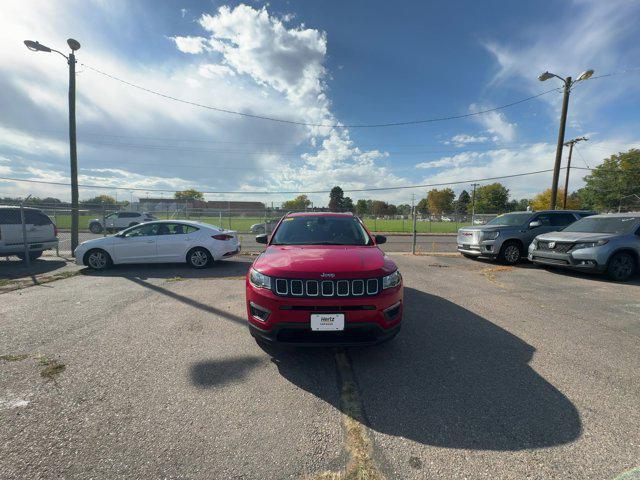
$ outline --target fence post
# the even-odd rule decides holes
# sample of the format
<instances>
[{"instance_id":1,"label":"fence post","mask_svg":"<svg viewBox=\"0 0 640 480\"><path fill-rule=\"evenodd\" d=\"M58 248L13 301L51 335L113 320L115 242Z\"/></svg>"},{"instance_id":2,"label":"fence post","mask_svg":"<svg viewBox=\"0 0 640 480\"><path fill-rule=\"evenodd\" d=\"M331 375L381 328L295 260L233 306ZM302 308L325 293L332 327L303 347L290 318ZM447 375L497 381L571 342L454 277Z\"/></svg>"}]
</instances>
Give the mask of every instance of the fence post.
<instances>
[{"instance_id":1,"label":"fence post","mask_svg":"<svg viewBox=\"0 0 640 480\"><path fill-rule=\"evenodd\" d=\"M57 210L54 210L54 225L58 226L57 219ZM57 243L56 241L56 256L60 257L59 250L59 238Z\"/></svg>"},{"instance_id":2,"label":"fence post","mask_svg":"<svg viewBox=\"0 0 640 480\"><path fill-rule=\"evenodd\" d=\"M230 201L228 201L228 222L229 230L231 230L231 210Z\"/></svg>"},{"instance_id":3,"label":"fence post","mask_svg":"<svg viewBox=\"0 0 640 480\"><path fill-rule=\"evenodd\" d=\"M416 209L414 206L413 211L413 229L412 250L412 254L415 255L416 253L417 231L417 220Z\"/></svg>"},{"instance_id":4,"label":"fence post","mask_svg":"<svg viewBox=\"0 0 640 480\"><path fill-rule=\"evenodd\" d=\"M103 237L106 237L107 228L106 217L105 205L103 202L102 209L102 215L103 233Z\"/></svg>"},{"instance_id":5,"label":"fence post","mask_svg":"<svg viewBox=\"0 0 640 480\"><path fill-rule=\"evenodd\" d=\"M30 265L29 248L27 236L26 225L26 221L24 209L24 204L28 199L32 195L29 195L20 205L20 210L22 229L22 234L24 246L24 261L28 269L30 269Z\"/></svg>"}]
</instances>

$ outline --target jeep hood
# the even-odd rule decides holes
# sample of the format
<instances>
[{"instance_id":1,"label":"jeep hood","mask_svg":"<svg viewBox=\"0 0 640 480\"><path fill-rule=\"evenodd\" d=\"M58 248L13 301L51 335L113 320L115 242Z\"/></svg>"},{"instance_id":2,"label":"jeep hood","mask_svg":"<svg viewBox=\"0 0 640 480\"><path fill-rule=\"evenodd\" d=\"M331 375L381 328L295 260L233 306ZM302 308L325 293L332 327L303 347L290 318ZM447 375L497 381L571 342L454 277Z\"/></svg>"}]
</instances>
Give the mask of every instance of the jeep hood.
<instances>
[{"instance_id":1,"label":"jeep hood","mask_svg":"<svg viewBox=\"0 0 640 480\"><path fill-rule=\"evenodd\" d=\"M386 275L396 270L396 264L384 254L379 248L370 246L344 246L340 245L320 246L316 245L284 246L269 246L255 261L253 267L266 275L293 278L362 278ZM321 277L324 273L327 277Z\"/></svg>"}]
</instances>

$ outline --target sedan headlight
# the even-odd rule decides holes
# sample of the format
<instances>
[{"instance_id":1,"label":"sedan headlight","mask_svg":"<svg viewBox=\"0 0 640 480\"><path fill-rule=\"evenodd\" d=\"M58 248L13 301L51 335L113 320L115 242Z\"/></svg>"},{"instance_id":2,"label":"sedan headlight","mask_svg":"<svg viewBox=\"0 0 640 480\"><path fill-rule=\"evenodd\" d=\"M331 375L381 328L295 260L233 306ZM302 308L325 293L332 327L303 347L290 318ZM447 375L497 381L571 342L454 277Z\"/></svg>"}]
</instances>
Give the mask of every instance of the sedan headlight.
<instances>
[{"instance_id":1,"label":"sedan headlight","mask_svg":"<svg viewBox=\"0 0 640 480\"><path fill-rule=\"evenodd\" d=\"M271 289L271 277L267 276L252 268L250 272L250 282L254 287L260 288Z\"/></svg>"},{"instance_id":2,"label":"sedan headlight","mask_svg":"<svg viewBox=\"0 0 640 480\"><path fill-rule=\"evenodd\" d=\"M607 241L609 240L598 240L600 241L592 242L584 242L575 244L572 250L591 248L604 245L609 242Z\"/></svg>"},{"instance_id":3,"label":"sedan headlight","mask_svg":"<svg viewBox=\"0 0 640 480\"><path fill-rule=\"evenodd\" d=\"M383 278L383 289L386 289L395 287L399 285L401 281L401 276L398 270L397 270L391 274L384 277Z\"/></svg>"},{"instance_id":4,"label":"sedan headlight","mask_svg":"<svg viewBox=\"0 0 640 480\"><path fill-rule=\"evenodd\" d=\"M500 232L496 230L497 231L484 231L482 235L483 240L492 240L496 239L499 235Z\"/></svg>"}]
</instances>

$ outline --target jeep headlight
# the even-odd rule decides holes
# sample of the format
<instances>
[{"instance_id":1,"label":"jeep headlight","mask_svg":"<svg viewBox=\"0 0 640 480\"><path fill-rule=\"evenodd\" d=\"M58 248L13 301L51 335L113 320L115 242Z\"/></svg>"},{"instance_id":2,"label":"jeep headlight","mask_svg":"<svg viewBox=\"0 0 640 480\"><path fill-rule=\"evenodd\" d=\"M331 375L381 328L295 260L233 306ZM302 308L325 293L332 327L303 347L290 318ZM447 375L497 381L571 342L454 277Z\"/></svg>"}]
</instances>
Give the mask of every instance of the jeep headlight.
<instances>
[{"instance_id":1,"label":"jeep headlight","mask_svg":"<svg viewBox=\"0 0 640 480\"><path fill-rule=\"evenodd\" d=\"M497 230L493 231L484 231L482 236L483 240L494 240L498 237L500 232Z\"/></svg>"},{"instance_id":2,"label":"jeep headlight","mask_svg":"<svg viewBox=\"0 0 640 480\"><path fill-rule=\"evenodd\" d=\"M395 287L399 285L401 281L401 276L398 270L397 270L391 274L384 277L383 278L383 289L386 289Z\"/></svg>"},{"instance_id":3,"label":"jeep headlight","mask_svg":"<svg viewBox=\"0 0 640 480\"><path fill-rule=\"evenodd\" d=\"M254 286L258 288L271 289L271 277L267 276L252 268L250 271L250 283Z\"/></svg>"},{"instance_id":4,"label":"jeep headlight","mask_svg":"<svg viewBox=\"0 0 640 480\"><path fill-rule=\"evenodd\" d=\"M592 242L584 242L575 244L572 250L591 248L604 245L609 242L607 241L609 240L598 240L600 241Z\"/></svg>"}]
</instances>

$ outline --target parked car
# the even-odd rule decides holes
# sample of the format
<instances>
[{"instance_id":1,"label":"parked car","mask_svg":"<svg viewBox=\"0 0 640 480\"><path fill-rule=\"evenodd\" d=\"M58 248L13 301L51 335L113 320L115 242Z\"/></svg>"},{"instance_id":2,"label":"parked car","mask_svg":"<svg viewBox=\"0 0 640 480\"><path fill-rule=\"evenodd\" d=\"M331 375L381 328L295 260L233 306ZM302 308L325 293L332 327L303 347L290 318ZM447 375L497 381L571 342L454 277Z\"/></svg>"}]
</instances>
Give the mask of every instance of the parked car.
<instances>
[{"instance_id":1,"label":"parked car","mask_svg":"<svg viewBox=\"0 0 640 480\"><path fill-rule=\"evenodd\" d=\"M251 233L267 233L267 228L269 233L272 232L279 221L279 219L272 219L265 222L251 225L250 230Z\"/></svg>"},{"instance_id":2,"label":"parked car","mask_svg":"<svg viewBox=\"0 0 640 480\"><path fill-rule=\"evenodd\" d=\"M101 233L106 229L107 232L118 231L138 224L156 220L156 217L147 212L132 212L122 211L109 214L104 217L104 223L102 219L98 218L90 220L89 225L89 230L93 233L97 234Z\"/></svg>"},{"instance_id":3,"label":"parked car","mask_svg":"<svg viewBox=\"0 0 640 480\"><path fill-rule=\"evenodd\" d=\"M77 265L85 265L95 270L102 270L114 264L139 263L176 263L185 262L195 268L205 268L213 262L239 253L240 249L236 232L199 222L163 220L151 222L129 228L117 234L84 242L79 245L74 253Z\"/></svg>"},{"instance_id":4,"label":"parked car","mask_svg":"<svg viewBox=\"0 0 640 480\"><path fill-rule=\"evenodd\" d=\"M543 234L536 237L529 247L528 257L534 264L555 266L591 272L605 273L614 281L625 281L637 272L640 264L640 213L625 213L623 214L607 214L590 216L574 223L562 231Z\"/></svg>"},{"instance_id":5,"label":"parked car","mask_svg":"<svg viewBox=\"0 0 640 480\"><path fill-rule=\"evenodd\" d=\"M25 207L24 211L26 228L26 235L30 259L34 260L42 255L43 251L56 248L58 244L57 228L50 218L40 210L35 208ZM0 206L0 256L15 255L24 260L25 248L22 225L20 208L11 206Z\"/></svg>"},{"instance_id":6,"label":"parked car","mask_svg":"<svg viewBox=\"0 0 640 480\"><path fill-rule=\"evenodd\" d=\"M294 344L335 345L375 344L393 338L400 330L403 312L403 291L402 278L394 262L379 249L378 245L387 241L383 235L372 236L358 217L346 213L293 213L285 216L272 236L258 235L256 241L267 245L265 251L257 257L246 276L246 304L250 332L258 341Z\"/></svg>"},{"instance_id":7,"label":"parked car","mask_svg":"<svg viewBox=\"0 0 640 480\"><path fill-rule=\"evenodd\" d=\"M471 258L480 257L495 258L504 263L513 265L519 262L522 257L526 255L529 245L538 234L560 230L583 217L594 214L596 212L562 210L514 212L500 215L492 219L482 226L463 227L458 230L457 241L457 249L463 256Z\"/></svg>"}]
</instances>

